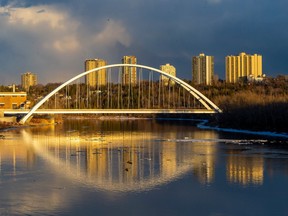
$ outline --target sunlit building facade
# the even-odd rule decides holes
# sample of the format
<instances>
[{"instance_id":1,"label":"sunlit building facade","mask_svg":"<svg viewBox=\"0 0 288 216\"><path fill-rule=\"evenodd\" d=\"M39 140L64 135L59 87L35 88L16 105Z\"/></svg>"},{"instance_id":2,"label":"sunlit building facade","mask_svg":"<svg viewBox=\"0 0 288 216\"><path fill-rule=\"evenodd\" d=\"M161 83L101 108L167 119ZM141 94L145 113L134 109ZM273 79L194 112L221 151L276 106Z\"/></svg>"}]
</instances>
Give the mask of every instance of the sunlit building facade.
<instances>
[{"instance_id":1,"label":"sunlit building facade","mask_svg":"<svg viewBox=\"0 0 288 216\"><path fill-rule=\"evenodd\" d=\"M101 69L101 70L90 73L86 75L85 80L86 85L88 85L92 87L101 86L106 85L107 81L106 73L106 69ZM85 71L92 70L92 69L100 67L108 65L107 64L107 62L105 60L101 59L89 59L85 61Z\"/></svg>"},{"instance_id":2,"label":"sunlit building facade","mask_svg":"<svg viewBox=\"0 0 288 216\"><path fill-rule=\"evenodd\" d=\"M23 108L28 108L26 107L27 97L27 93L25 92L0 92L0 109L18 109L22 107Z\"/></svg>"},{"instance_id":3,"label":"sunlit building facade","mask_svg":"<svg viewBox=\"0 0 288 216\"><path fill-rule=\"evenodd\" d=\"M160 70L165 72L171 75L176 76L176 68L174 66L167 63L167 64L164 65L160 65ZM161 75L160 79L163 84L167 86L168 84L173 85L175 82L170 79L169 77L162 75Z\"/></svg>"},{"instance_id":4,"label":"sunlit building facade","mask_svg":"<svg viewBox=\"0 0 288 216\"><path fill-rule=\"evenodd\" d=\"M257 54L251 55L250 55L243 52L236 56L226 56L225 60L226 64L226 82L231 83L235 83L241 80L242 79L247 79L252 77L257 78L262 77L262 56Z\"/></svg>"},{"instance_id":5,"label":"sunlit building facade","mask_svg":"<svg viewBox=\"0 0 288 216\"><path fill-rule=\"evenodd\" d=\"M37 75L30 72L27 72L21 75L21 84L22 88L26 90L27 91L29 91L29 89L32 85L33 86L37 85Z\"/></svg>"},{"instance_id":6,"label":"sunlit building facade","mask_svg":"<svg viewBox=\"0 0 288 216\"><path fill-rule=\"evenodd\" d=\"M136 85L137 83L137 68L135 67L128 67L124 66L122 70L122 84L125 85ZM123 56L122 61L123 64L137 64L137 58L134 56Z\"/></svg>"},{"instance_id":7,"label":"sunlit building facade","mask_svg":"<svg viewBox=\"0 0 288 216\"><path fill-rule=\"evenodd\" d=\"M214 72L214 57L212 56L207 56L203 53L202 53L198 56L194 56L192 59L192 79L195 84L200 84L211 85L213 80Z\"/></svg>"}]
</instances>

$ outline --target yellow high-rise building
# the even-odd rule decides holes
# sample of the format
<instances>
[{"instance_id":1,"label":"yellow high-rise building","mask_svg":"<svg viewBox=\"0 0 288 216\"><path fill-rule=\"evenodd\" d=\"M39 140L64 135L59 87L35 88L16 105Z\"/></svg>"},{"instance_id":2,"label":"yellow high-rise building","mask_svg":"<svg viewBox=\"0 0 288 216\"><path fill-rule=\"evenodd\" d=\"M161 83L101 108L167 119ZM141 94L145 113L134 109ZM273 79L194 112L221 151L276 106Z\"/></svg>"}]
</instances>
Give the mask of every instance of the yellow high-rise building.
<instances>
[{"instance_id":1,"label":"yellow high-rise building","mask_svg":"<svg viewBox=\"0 0 288 216\"><path fill-rule=\"evenodd\" d=\"M194 56L192 59L192 72L193 82L196 84L200 84L211 85L212 83L213 78L214 74L214 57L212 56L207 56L203 53L202 53L198 56Z\"/></svg>"},{"instance_id":2,"label":"yellow high-rise building","mask_svg":"<svg viewBox=\"0 0 288 216\"><path fill-rule=\"evenodd\" d=\"M247 54L243 52L238 55L240 56L226 56L225 61L226 59L226 82L233 83L235 83L239 81L239 79L244 78L252 77L256 78L258 77L262 77L262 56L257 54L251 55Z\"/></svg>"},{"instance_id":3,"label":"yellow high-rise building","mask_svg":"<svg viewBox=\"0 0 288 216\"><path fill-rule=\"evenodd\" d=\"M136 67L123 67L122 72L122 83L123 85L127 85L131 84L132 85L136 85L137 83L137 71ZM124 56L122 59L122 63L125 64L137 64L137 58L134 56Z\"/></svg>"},{"instance_id":4,"label":"yellow high-rise building","mask_svg":"<svg viewBox=\"0 0 288 216\"><path fill-rule=\"evenodd\" d=\"M161 65L160 68L160 70L165 72L171 75L176 76L176 69L173 65L167 64L163 65ZM175 82L170 79L169 77L162 75L161 74L161 78L160 78L162 83L167 86L168 84L173 85Z\"/></svg>"},{"instance_id":5,"label":"yellow high-rise building","mask_svg":"<svg viewBox=\"0 0 288 216\"><path fill-rule=\"evenodd\" d=\"M107 81L106 74L106 69L101 69L101 70L90 73L86 75L85 79L85 83L90 86L93 87L104 85L106 85ZM85 61L85 71L91 70L98 67L106 66L107 64L105 60L101 59L89 59Z\"/></svg>"},{"instance_id":6,"label":"yellow high-rise building","mask_svg":"<svg viewBox=\"0 0 288 216\"><path fill-rule=\"evenodd\" d=\"M30 86L34 86L37 85L37 75L34 74L30 72L27 72L21 75L21 84L22 88L26 90L27 91L29 91Z\"/></svg>"}]
</instances>

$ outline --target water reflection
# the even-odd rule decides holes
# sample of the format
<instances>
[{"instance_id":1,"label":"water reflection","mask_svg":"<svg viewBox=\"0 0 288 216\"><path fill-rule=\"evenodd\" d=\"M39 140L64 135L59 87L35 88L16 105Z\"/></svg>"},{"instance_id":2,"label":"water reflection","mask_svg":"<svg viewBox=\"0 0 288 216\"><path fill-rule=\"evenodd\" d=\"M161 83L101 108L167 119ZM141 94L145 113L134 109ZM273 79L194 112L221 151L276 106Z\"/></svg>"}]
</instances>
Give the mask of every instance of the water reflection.
<instances>
[{"instance_id":1,"label":"water reflection","mask_svg":"<svg viewBox=\"0 0 288 216\"><path fill-rule=\"evenodd\" d=\"M36 155L49 163L55 171L75 181L100 190L121 191L136 191L149 190L163 184L175 180L185 174L191 172L204 184L213 182L215 169L216 157L217 133L210 131L182 130L163 130L163 125L151 124L152 127L141 124L132 124L132 130L127 129L127 122L113 122L100 122L98 126L88 121L84 124L61 125L56 127L31 128L23 129L18 139L5 140L5 144L0 145L0 171L4 160L7 166L10 160L14 170L13 173L17 171L17 164L28 166L33 166L36 162ZM186 142L193 139L197 139L197 142ZM204 142L200 140L209 140Z\"/></svg>"},{"instance_id":2,"label":"water reflection","mask_svg":"<svg viewBox=\"0 0 288 216\"><path fill-rule=\"evenodd\" d=\"M37 209L41 209L41 211L48 211L53 212L53 210L65 207L65 200L63 194L59 194L57 188L53 186L53 184L58 185L53 180L49 182L36 174L39 174L37 168L38 164L37 153L31 144L23 142L22 136L17 133L13 134L9 134L5 134L6 136L5 140L0 141L0 215L19 215L30 214ZM46 169L42 167L41 169Z\"/></svg>"},{"instance_id":3,"label":"water reflection","mask_svg":"<svg viewBox=\"0 0 288 216\"><path fill-rule=\"evenodd\" d=\"M244 185L244 186L250 184L261 185L263 184L264 176L264 160L263 156L253 156L253 157L245 155L240 155L242 154L237 155L233 154L236 152L232 151L228 154L227 160L226 171L227 179L229 182Z\"/></svg>"},{"instance_id":4,"label":"water reflection","mask_svg":"<svg viewBox=\"0 0 288 216\"><path fill-rule=\"evenodd\" d=\"M11 139L7 138L1 142L0 143L0 174L2 170L2 166L6 165L10 167L11 168L10 170L12 175L16 175L17 174L17 170L21 170L21 167L32 168L35 162L35 153L33 149L30 145L19 145L19 141L17 138Z\"/></svg>"},{"instance_id":5,"label":"water reflection","mask_svg":"<svg viewBox=\"0 0 288 216\"><path fill-rule=\"evenodd\" d=\"M210 182L213 180L216 157L216 142L211 141L204 143L200 142L196 142L192 146L188 142L182 143L180 139L175 140L167 139L156 139L155 133L150 131L130 133L126 135L120 132L111 132L104 135L103 137L99 136L81 135L80 131L69 131L64 134L50 135L48 136L39 134L35 137L25 131L22 131L23 137L26 144L32 144L36 154L44 159L54 166L55 171L61 169L61 173L72 180L100 190L119 191L138 191L147 190L174 180L192 170L202 183ZM209 132L206 136L210 139L215 137L214 133ZM176 137L177 133L170 132L168 137Z\"/></svg>"},{"instance_id":6,"label":"water reflection","mask_svg":"<svg viewBox=\"0 0 288 216\"><path fill-rule=\"evenodd\" d=\"M98 192L100 197L139 193L161 188L167 184L182 179L187 175L203 185L213 185L229 183L234 185L263 187L265 172L272 176L277 172L287 171L287 163L283 163L279 158L288 159L287 151L281 149L277 150L269 149L263 145L255 147L251 144L251 140L244 145L243 140L227 140L219 137L219 133L211 130L200 130L189 124L172 124L144 121L109 121L76 120L67 121L62 125L33 128L24 128L18 131L5 132L5 139L0 141L0 214L8 215L12 213L26 214L39 209L50 214L55 214L69 208L82 199L83 190Z\"/></svg>"},{"instance_id":7,"label":"water reflection","mask_svg":"<svg viewBox=\"0 0 288 216\"><path fill-rule=\"evenodd\" d=\"M135 191L148 190L176 179L190 172L198 179L201 184L212 184L215 178L218 150L217 145L221 143L216 132L188 128L175 130L163 130L163 125L154 123L150 125L121 122L100 122L96 124L91 121L81 122L39 128L31 128L23 129L16 140L7 138L0 144L0 172L5 162L5 167L11 166L12 173L16 175L17 169L21 170L21 166L32 167L36 162L36 155L46 160L54 169L72 180L100 190L121 191ZM230 149L227 153L226 166L226 177L228 182L244 185L250 184L261 185L264 179L264 158L260 155L242 155ZM24 142L19 145L19 141Z\"/></svg>"}]
</instances>

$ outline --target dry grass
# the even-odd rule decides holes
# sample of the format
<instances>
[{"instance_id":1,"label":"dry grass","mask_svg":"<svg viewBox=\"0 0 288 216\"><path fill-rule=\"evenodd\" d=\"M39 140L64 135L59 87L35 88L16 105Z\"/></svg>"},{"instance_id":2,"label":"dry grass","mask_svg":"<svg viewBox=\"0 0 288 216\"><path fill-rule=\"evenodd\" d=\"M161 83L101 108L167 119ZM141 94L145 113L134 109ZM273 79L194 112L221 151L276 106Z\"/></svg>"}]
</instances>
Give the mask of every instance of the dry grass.
<instances>
[{"instance_id":1,"label":"dry grass","mask_svg":"<svg viewBox=\"0 0 288 216\"><path fill-rule=\"evenodd\" d=\"M254 86L238 86L240 87L230 86L229 88L213 87L206 89L206 95L221 108L224 112L217 117L216 120L217 124L221 127L229 127L242 129L262 130L284 132L288 132L288 94L287 85L277 86L279 85L256 85Z\"/></svg>"}]
</instances>

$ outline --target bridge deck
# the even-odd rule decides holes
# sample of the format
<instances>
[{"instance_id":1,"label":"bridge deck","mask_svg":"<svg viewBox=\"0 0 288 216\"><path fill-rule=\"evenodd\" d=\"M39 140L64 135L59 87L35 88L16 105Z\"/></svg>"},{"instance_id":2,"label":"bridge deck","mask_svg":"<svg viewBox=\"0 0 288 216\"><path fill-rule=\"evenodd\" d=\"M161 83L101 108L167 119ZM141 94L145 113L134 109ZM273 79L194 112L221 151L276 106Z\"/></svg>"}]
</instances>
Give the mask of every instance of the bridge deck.
<instances>
[{"instance_id":1,"label":"bridge deck","mask_svg":"<svg viewBox=\"0 0 288 216\"><path fill-rule=\"evenodd\" d=\"M34 112L37 114L213 114L218 112L214 110L194 109L39 109ZM17 114L26 114L31 110L26 110L13 109L9 110L4 110L4 114L16 115Z\"/></svg>"}]
</instances>

